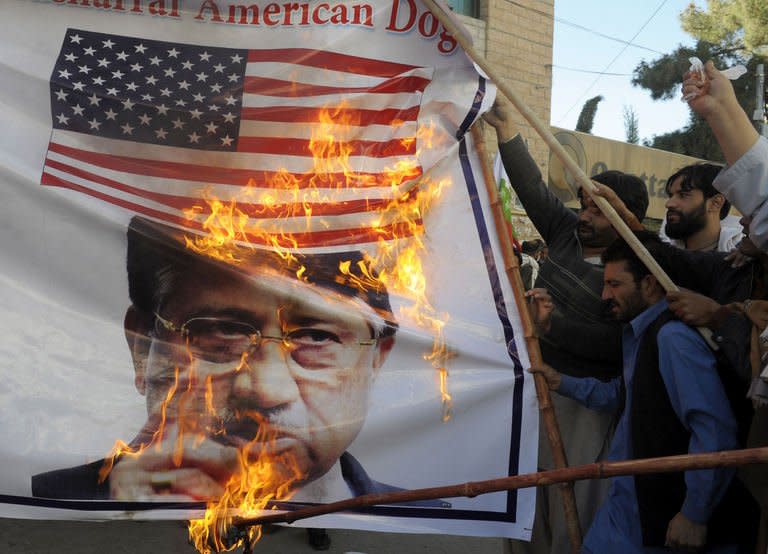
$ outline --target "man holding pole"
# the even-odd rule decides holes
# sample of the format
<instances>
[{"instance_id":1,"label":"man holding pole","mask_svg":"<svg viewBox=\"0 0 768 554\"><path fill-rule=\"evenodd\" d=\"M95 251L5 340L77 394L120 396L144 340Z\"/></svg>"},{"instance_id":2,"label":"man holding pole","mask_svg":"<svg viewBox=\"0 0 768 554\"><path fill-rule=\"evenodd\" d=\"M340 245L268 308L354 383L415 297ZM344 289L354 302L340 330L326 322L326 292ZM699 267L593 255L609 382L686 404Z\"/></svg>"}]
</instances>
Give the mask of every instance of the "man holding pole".
<instances>
[{"instance_id":1,"label":"man holding pole","mask_svg":"<svg viewBox=\"0 0 768 554\"><path fill-rule=\"evenodd\" d=\"M502 160L511 184L531 220L548 246L550 256L542 263L535 286L548 289L555 305L550 331L540 337L543 360L559 370L580 377L589 377L606 380L616 376L621 362L621 329L605 312L600 297L604 278L599 255L617 236L611 224L586 193L580 190L581 210L576 214L566 207L548 190L513 121L511 106L498 100L493 109L483 117L496 129ZM602 458L610 439L614 418L610 415L594 412L567 398L554 396L553 401L559 422L569 465L591 463ZM555 487L542 489L538 499L531 551L539 553L559 553L569 551L569 541L558 491ZM594 177L613 191L641 222L648 205L647 189L637 177L616 171L609 171ZM575 494L582 527L588 527L606 491L605 482L597 481L576 483ZM545 470L554 468L549 447L541 446L539 452L539 466ZM523 543L514 543L513 551L527 550Z\"/></svg>"},{"instance_id":2,"label":"man holding pole","mask_svg":"<svg viewBox=\"0 0 768 554\"><path fill-rule=\"evenodd\" d=\"M576 378L560 373L548 366L530 370L543 374L550 388L593 409L621 414L608 458L618 460L726 450L740 446L739 430L729 398L738 391L727 391L718 373L715 357L703 339L695 330L676 320L669 310L664 290L645 265L624 240L619 239L603 252L602 259L605 265L603 297L616 320L627 323L623 331L623 375L606 382L591 378ZM702 552L738 552L754 540L754 506L742 485L733 479L733 470L711 469L667 474L653 474L613 478L607 501L601 507L585 539L583 552L593 553L612 552L634 553L653 552L664 546L677 550ZM658 238L646 234L643 243L651 252L659 250Z\"/></svg>"}]
</instances>

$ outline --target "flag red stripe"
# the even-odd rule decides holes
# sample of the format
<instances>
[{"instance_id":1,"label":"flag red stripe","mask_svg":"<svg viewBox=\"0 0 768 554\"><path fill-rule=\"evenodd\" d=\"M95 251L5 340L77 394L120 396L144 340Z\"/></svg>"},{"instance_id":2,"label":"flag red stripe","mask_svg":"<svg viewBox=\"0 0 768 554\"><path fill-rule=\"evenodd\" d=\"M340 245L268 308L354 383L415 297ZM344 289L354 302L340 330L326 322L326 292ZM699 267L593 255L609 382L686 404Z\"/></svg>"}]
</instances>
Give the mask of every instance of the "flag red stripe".
<instances>
[{"instance_id":1,"label":"flag red stripe","mask_svg":"<svg viewBox=\"0 0 768 554\"><path fill-rule=\"evenodd\" d=\"M249 51L248 58L248 63L267 62L280 62L350 73L382 77L392 77L420 67L336 53L328 51L298 48L287 48L285 49L275 49L253 50Z\"/></svg>"},{"instance_id":2,"label":"flag red stripe","mask_svg":"<svg viewBox=\"0 0 768 554\"><path fill-rule=\"evenodd\" d=\"M288 180L295 181L295 186L301 189L309 187L324 188L353 187L360 188L392 185L392 177L385 174L373 173L357 173L347 178L343 173L329 174L323 180L310 173L282 173L274 171L257 171L248 169L216 167L105 154L74 148L51 142L49 146L49 150L89 164L117 171L153 177L192 181L209 184L217 183L241 186L247 186L251 179L257 181L260 186L267 186L271 184L276 187ZM402 176L404 182L421 176L421 166L412 169L410 174Z\"/></svg>"},{"instance_id":3,"label":"flag red stripe","mask_svg":"<svg viewBox=\"0 0 768 554\"><path fill-rule=\"evenodd\" d=\"M159 193L142 189L89 172L79 168L50 159L46 159L45 168L53 168L73 176L88 180L110 188L131 194L158 203L180 210L189 209L195 205L200 201L187 197Z\"/></svg>"},{"instance_id":4,"label":"flag red stripe","mask_svg":"<svg viewBox=\"0 0 768 554\"><path fill-rule=\"evenodd\" d=\"M63 179L57 176L48 173L44 171L41 178L41 185L63 188L73 190L126 209L132 211L169 222L189 227L200 228L200 224L175 215L164 212L118 198Z\"/></svg>"},{"instance_id":5,"label":"flag red stripe","mask_svg":"<svg viewBox=\"0 0 768 554\"><path fill-rule=\"evenodd\" d=\"M414 226L407 222L397 222L378 228L363 228L341 229L280 235L273 235L280 247L291 248L296 245L300 248L308 248L326 246L343 246L375 242L380 239L386 241L413 236L415 230L421 228L423 221L419 218ZM138 204L119 199L62 179L44 172L41 179L41 185L60 187L76 191L137 213L189 228L193 228L202 231L202 226L199 222L163 212ZM273 245L266 237L259 235L247 235L248 241L255 245L264 246Z\"/></svg>"},{"instance_id":6,"label":"flag red stripe","mask_svg":"<svg viewBox=\"0 0 768 554\"><path fill-rule=\"evenodd\" d=\"M295 217L304 217L308 214L320 216L332 216L379 211L385 209L392 201L388 199L362 199L337 202L327 202L287 203L266 205L238 201L237 207L251 218L258 219L269 219ZM210 206L201 198L197 198L159 193L142 189L101 176L54 160L48 159L45 167L56 169L70 175L91 181L110 188L124 192L179 210L189 209L193 207L201 208L200 213L211 213ZM419 188L415 186L407 195L408 199L412 198ZM406 198L401 198L400 203L406 202Z\"/></svg>"},{"instance_id":7,"label":"flag red stripe","mask_svg":"<svg viewBox=\"0 0 768 554\"><path fill-rule=\"evenodd\" d=\"M322 114L330 114L335 121L342 121L347 125L364 126L375 124L382 125L390 125L408 121L417 121L420 107L416 106L404 109L391 108L379 110L357 109L317 108L294 106L276 106L274 107L246 107L242 109L241 119L258 121L316 123L320 121Z\"/></svg>"},{"instance_id":8,"label":"flag red stripe","mask_svg":"<svg viewBox=\"0 0 768 554\"><path fill-rule=\"evenodd\" d=\"M413 93L422 92L431 81L423 77L409 76L392 78L377 85L368 87L333 86L309 84L263 77L246 76L243 89L245 93L269 96L300 98L304 97L339 94Z\"/></svg>"},{"instance_id":9,"label":"flag red stripe","mask_svg":"<svg viewBox=\"0 0 768 554\"><path fill-rule=\"evenodd\" d=\"M239 152L312 157L313 155L310 149L310 140L284 137L243 137L239 138L237 148ZM376 141L356 140L338 143L333 146L340 152L345 150L351 156L365 156L379 158L394 156L414 155L416 151L416 139L392 139L394 140L380 142Z\"/></svg>"}]
</instances>

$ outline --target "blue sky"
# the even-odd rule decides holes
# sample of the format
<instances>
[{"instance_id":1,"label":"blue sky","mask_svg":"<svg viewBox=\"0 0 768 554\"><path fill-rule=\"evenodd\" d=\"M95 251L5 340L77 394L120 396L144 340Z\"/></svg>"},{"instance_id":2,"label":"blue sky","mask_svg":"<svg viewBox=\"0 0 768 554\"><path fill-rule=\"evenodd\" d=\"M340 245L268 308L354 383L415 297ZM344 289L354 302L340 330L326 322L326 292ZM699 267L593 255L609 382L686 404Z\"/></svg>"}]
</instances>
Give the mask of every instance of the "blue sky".
<instances>
[{"instance_id":1,"label":"blue sky","mask_svg":"<svg viewBox=\"0 0 768 554\"><path fill-rule=\"evenodd\" d=\"M648 91L631 85L631 74L641 60L651 61L683 44L690 45L696 41L681 29L679 15L691 0L555 0L555 7L551 125L574 130L580 112L585 100L599 94L604 97L598 108L593 131L594 135L625 141L623 110L625 105L633 107L638 116L640 139L682 128L688 120L688 107L677 98L667 101L653 101ZM608 35L658 52L629 46L596 34ZM587 27L591 32L573 26Z\"/></svg>"}]
</instances>

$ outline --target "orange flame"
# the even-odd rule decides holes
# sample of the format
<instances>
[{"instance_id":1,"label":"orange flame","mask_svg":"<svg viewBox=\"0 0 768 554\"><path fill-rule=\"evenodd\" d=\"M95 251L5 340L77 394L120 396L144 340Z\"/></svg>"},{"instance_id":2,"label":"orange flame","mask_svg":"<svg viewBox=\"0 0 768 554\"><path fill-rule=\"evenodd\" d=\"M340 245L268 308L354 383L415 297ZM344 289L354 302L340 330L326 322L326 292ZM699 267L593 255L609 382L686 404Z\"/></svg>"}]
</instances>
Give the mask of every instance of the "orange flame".
<instances>
[{"instance_id":1,"label":"orange flame","mask_svg":"<svg viewBox=\"0 0 768 554\"><path fill-rule=\"evenodd\" d=\"M388 213L393 213L408 224L408 239L398 243L380 240L372 265L381 268L378 279L391 291L398 293L412 301L411 307L401 307L402 315L411 319L418 325L428 330L433 337L432 351L423 356L439 372L443 422L451 418L452 400L448 392L446 364L453 355L447 347L443 330L449 318L448 313L437 313L428 297L428 284L423 265L423 257L426 252L421 225L423 216L429 212L431 206L441 195L444 187L448 185L447 181L435 182L423 176L417 189L408 190L396 197L383 211L384 219ZM398 176L409 172L411 168L407 164L399 164L391 170L392 179L391 186L398 191L401 180ZM434 128L427 126L420 130L418 138L427 149L433 147Z\"/></svg>"},{"instance_id":2,"label":"orange flame","mask_svg":"<svg viewBox=\"0 0 768 554\"><path fill-rule=\"evenodd\" d=\"M376 201L373 230L379 237L374 249L353 269L350 261L342 262L338 268L340 277L362 291L386 288L408 300L411 305L401 308L401 314L427 330L433 338L432 350L423 357L434 366L438 376L443 422L451 417L452 400L448 390L448 362L452 356L443 336L448 314L438 313L428 298L429 287L423 264L426 248L423 239L423 219L448 182L434 182L428 177L422 176L418 161L420 150L412 158L402 159L376 176L357 172L351 164L353 128L359 125L342 106L336 110L323 110L319 121L313 128L309 147L313 157L313 170L301 178L284 169L271 176L268 187L259 187L256 179L251 179L246 187L232 198L217 198L210 188L202 193L204 203L184 211L186 218L203 233L185 237L186 247L195 252L230 264L242 264L249 248L267 249L277 253L288 266L295 267L298 279L305 279L307 269L298 261L297 220L308 232L326 223L316 207L335 202L337 191L365 191L367 186L382 191L382 181L389 192L386 200L364 198L369 207ZM223 493L215 501L209 502L202 518L189 521L190 538L200 553L235 549L246 540L252 545L262 535L260 526L249 528L243 536L231 531L234 516L251 517L271 507L274 500L287 500L307 475L302 475L296 460L271 448L277 438L270 426L257 415L247 415L259 421L256 437L246 445L237 449L237 468L223 486ZM178 429L172 461L178 467L182 466L189 437L198 445L211 430L205 428L192 406L202 390L206 412L215 419L215 389L210 374L202 384L196 382L195 361L187 344L189 359L188 375L182 383L176 367L174 381L160 407L159 423L150 440L135 447L118 440L99 474L102 481L110 474L118 457L139 457L153 444L160 448L169 411L173 407L173 421ZM434 128L421 125L416 136L400 139L404 147L432 148L435 140ZM235 372L247 367L248 353L244 353ZM391 223L397 221L399 235L393 240Z\"/></svg>"},{"instance_id":3,"label":"orange flame","mask_svg":"<svg viewBox=\"0 0 768 554\"><path fill-rule=\"evenodd\" d=\"M132 457L138 457L147 448L153 444L160 444L165 427L167 416L167 409L171 401L175 396L179 383L179 367L174 368L174 381L167 391L165 399L161 403L159 415L159 422L148 443L140 443L135 447L126 443L121 440L117 440L115 444L107 455L103 464L99 471L98 482L103 483L109 475L118 459L123 456Z\"/></svg>"},{"instance_id":4,"label":"orange flame","mask_svg":"<svg viewBox=\"0 0 768 554\"><path fill-rule=\"evenodd\" d=\"M401 310L418 324L429 330L434 337L432 350L424 356L435 368L439 377L443 422L451 417L452 400L448 390L447 362L452 355L446 346L443 329L448 318L447 314L438 314L427 297L428 285L423 266L423 257L426 250L422 238L422 221L430 206L440 195L447 182L432 182L426 177L417 182L413 179L419 174L417 155L414 159L401 160L383 172L384 178L391 191L391 199L378 209L376 229L381 236L374 251L352 271L350 260L339 264L339 272L347 282L363 291L378 289L382 287L411 300L413 305ZM324 111L313 132L310 148L313 154L314 165L309 185L302 188L296 178L286 171L281 171L275 188L289 192L294 209L280 211L280 216L289 217L304 216L308 229L315 214L312 206L330 199L334 189L362 188L373 178L354 172L350 163L351 149L343 138L355 123L337 112ZM302 479L297 470L287 475L273 470L277 466L292 467L289 460L260 459L251 460L244 456L241 460L241 473L226 486L227 491L218 503L210 505L203 519L190 522L190 535L201 553L212 544L218 549L232 547L221 540L222 534L231 523L231 512L246 516L264 508L271 499L289 495L291 485ZM232 263L239 263L237 248L247 247L257 241L266 244L286 261L297 261L293 254L297 245L288 232L250 223L234 201L227 204L208 200L212 215L203 223L206 230L213 224L210 238L196 237L192 247L198 252ZM403 139L403 143L418 141L432 148L434 130L428 126L421 128L418 137ZM393 220L404 222L402 233L407 240L393 241L384 228ZM279 204L275 198L261 195L260 204L275 211ZM260 537L260 529L255 529L248 538L251 544ZM296 273L301 279L306 269L302 266Z\"/></svg>"},{"instance_id":5,"label":"orange flame","mask_svg":"<svg viewBox=\"0 0 768 554\"><path fill-rule=\"evenodd\" d=\"M272 502L289 499L293 489L303 476L292 456L282 453L271 453L268 448L278 437L262 418L256 437L245 447L238 449L238 461L239 471L226 483L224 492L217 502L209 503L203 518L189 521L189 536L196 549L202 554L232 550L240 545L246 537L231 533L234 517L254 517L269 507ZM253 526L244 530L250 545L260 539L262 531L261 526Z\"/></svg>"}]
</instances>

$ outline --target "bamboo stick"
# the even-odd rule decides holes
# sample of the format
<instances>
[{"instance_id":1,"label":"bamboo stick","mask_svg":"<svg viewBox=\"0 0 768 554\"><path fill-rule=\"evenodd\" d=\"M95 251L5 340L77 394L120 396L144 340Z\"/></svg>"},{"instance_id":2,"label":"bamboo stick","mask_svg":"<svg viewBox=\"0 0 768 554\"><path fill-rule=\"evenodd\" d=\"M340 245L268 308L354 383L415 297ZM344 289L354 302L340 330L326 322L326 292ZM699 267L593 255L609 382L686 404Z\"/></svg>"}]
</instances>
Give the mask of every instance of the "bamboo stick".
<instances>
[{"instance_id":1,"label":"bamboo stick","mask_svg":"<svg viewBox=\"0 0 768 554\"><path fill-rule=\"evenodd\" d=\"M611 462L602 462L496 479L437 487L409 490L379 494L371 494L332 503L313 506L290 512L273 512L253 518L236 518L233 525L240 528L264 524L284 522L291 523L298 520L341 511L363 508L368 506L400 504L422 500L462 497L471 497L496 492L589 479L602 479L619 476L637 475L758 464L768 464L768 447L748 449Z\"/></svg>"},{"instance_id":2,"label":"bamboo stick","mask_svg":"<svg viewBox=\"0 0 768 554\"><path fill-rule=\"evenodd\" d=\"M496 232L500 244L507 277L511 285L522 323L528 355L532 366L539 367L544 364L533 321L526 307L527 301L519 270L518 260L513 251L511 237L513 236L511 223L504 216L502 205L500 201L483 136L478 125L474 125L471 130L472 138L482 163L483 174L492 209ZM546 381L542 374L536 373L534 379L541 420L544 426L556 468L566 468L568 464L556 416ZM574 491L572 483L565 483L560 488L568 533L572 551L577 553L582 541L582 537Z\"/></svg>"}]
</instances>

